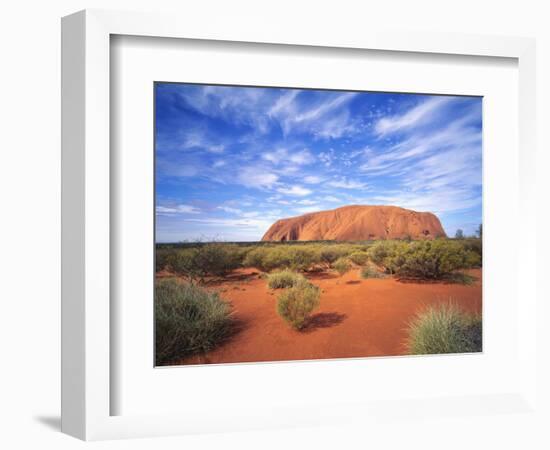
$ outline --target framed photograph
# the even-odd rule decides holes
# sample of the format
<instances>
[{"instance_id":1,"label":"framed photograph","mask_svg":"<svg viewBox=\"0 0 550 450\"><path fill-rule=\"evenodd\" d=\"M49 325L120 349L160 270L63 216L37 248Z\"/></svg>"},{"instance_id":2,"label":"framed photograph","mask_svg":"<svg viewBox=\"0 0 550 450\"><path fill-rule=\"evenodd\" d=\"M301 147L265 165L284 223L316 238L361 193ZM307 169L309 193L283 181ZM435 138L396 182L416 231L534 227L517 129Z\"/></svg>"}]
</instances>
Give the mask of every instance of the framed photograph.
<instances>
[{"instance_id":1,"label":"framed photograph","mask_svg":"<svg viewBox=\"0 0 550 450\"><path fill-rule=\"evenodd\" d=\"M85 440L372 421L452 411L463 416L495 413L505 408L519 414L533 409L536 396L536 292L528 280L537 241L532 233L511 243L509 230L527 230L535 224L531 181L534 171L534 42L529 39L438 34L403 34L378 31L330 34L277 29L265 24L206 27L193 19L150 14L85 11L63 18L63 255L62 431ZM395 412L396 401L407 405Z\"/></svg>"}]
</instances>

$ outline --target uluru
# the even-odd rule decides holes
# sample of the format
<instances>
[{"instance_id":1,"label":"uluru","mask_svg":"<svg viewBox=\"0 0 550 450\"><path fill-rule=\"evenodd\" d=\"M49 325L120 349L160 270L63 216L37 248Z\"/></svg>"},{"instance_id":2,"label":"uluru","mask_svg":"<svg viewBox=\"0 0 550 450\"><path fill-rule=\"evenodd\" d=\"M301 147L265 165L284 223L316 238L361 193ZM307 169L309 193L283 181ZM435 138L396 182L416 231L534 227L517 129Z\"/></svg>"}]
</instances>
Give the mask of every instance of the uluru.
<instances>
[{"instance_id":1,"label":"uluru","mask_svg":"<svg viewBox=\"0 0 550 450\"><path fill-rule=\"evenodd\" d=\"M438 218L435 214L428 212L419 212L395 206L371 205L351 205L330 210L315 212L276 221L263 236L262 241L302 241L321 240L350 241L388 239L433 239L447 236Z\"/></svg>"}]
</instances>

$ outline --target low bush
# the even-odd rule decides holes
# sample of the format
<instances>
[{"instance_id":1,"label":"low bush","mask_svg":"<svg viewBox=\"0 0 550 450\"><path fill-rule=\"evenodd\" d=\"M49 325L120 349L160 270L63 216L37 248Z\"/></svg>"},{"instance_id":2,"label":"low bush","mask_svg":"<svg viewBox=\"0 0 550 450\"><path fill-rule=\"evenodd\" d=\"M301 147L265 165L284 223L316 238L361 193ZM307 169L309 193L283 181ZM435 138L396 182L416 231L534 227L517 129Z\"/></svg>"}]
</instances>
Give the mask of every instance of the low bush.
<instances>
[{"instance_id":1,"label":"low bush","mask_svg":"<svg viewBox=\"0 0 550 450\"><path fill-rule=\"evenodd\" d=\"M157 365L165 365L177 359L209 351L230 336L233 330L233 322L230 306L220 298L217 293L210 292L194 284L182 284L173 279L156 280L155 291L155 357Z\"/></svg>"},{"instance_id":2,"label":"low bush","mask_svg":"<svg viewBox=\"0 0 550 450\"><path fill-rule=\"evenodd\" d=\"M196 250L194 263L202 274L207 275L211 275L222 276L231 271L241 266L242 259L240 250L238 246L234 244L229 244L213 243L199 246Z\"/></svg>"},{"instance_id":3,"label":"low bush","mask_svg":"<svg viewBox=\"0 0 550 450\"><path fill-rule=\"evenodd\" d=\"M268 287L271 289L289 288L294 286L300 282L307 281L302 275L292 271L288 270L284 270L282 271L274 272L268 275L267 276Z\"/></svg>"},{"instance_id":4,"label":"low bush","mask_svg":"<svg viewBox=\"0 0 550 450\"><path fill-rule=\"evenodd\" d=\"M207 276L222 276L241 266L243 258L243 251L235 244L210 243L193 247L174 250L168 259L168 264L176 274L183 276L191 280L202 279Z\"/></svg>"},{"instance_id":5,"label":"low bush","mask_svg":"<svg viewBox=\"0 0 550 450\"><path fill-rule=\"evenodd\" d=\"M172 249L157 249L155 253L155 272L159 272L166 269L170 267L170 265L173 260L176 252Z\"/></svg>"},{"instance_id":6,"label":"low bush","mask_svg":"<svg viewBox=\"0 0 550 450\"><path fill-rule=\"evenodd\" d=\"M464 269L471 267L479 262L478 256L474 253L465 249L460 243L452 241L440 240L433 241L416 241L402 248L398 248L394 255L387 258L386 263L391 269L394 272L401 276L428 279L440 279L452 273L457 270Z\"/></svg>"},{"instance_id":7,"label":"low bush","mask_svg":"<svg viewBox=\"0 0 550 450\"><path fill-rule=\"evenodd\" d=\"M370 246L367 252L369 259L379 266L386 268L390 273L392 270L390 263L392 258L394 258L397 254L401 252L411 244L403 241L402 242L396 241L377 241L372 245Z\"/></svg>"},{"instance_id":8,"label":"low bush","mask_svg":"<svg viewBox=\"0 0 550 450\"><path fill-rule=\"evenodd\" d=\"M481 316L467 314L461 311L456 305L450 303L437 307L432 307L417 315L409 325L408 347L411 354L469 353L482 351L482 323Z\"/></svg>"},{"instance_id":9,"label":"low bush","mask_svg":"<svg viewBox=\"0 0 550 450\"><path fill-rule=\"evenodd\" d=\"M347 258L339 258L336 262L335 261L332 267L338 272L341 277L351 269L351 265L349 262Z\"/></svg>"},{"instance_id":10,"label":"low bush","mask_svg":"<svg viewBox=\"0 0 550 450\"><path fill-rule=\"evenodd\" d=\"M360 266L364 266L368 261L369 257L368 253L364 251L357 251L359 252L354 252L349 255L349 259L355 264Z\"/></svg>"},{"instance_id":11,"label":"low bush","mask_svg":"<svg viewBox=\"0 0 550 450\"><path fill-rule=\"evenodd\" d=\"M313 265L320 262L320 255L313 247L305 246L277 245L279 246L267 246L259 247L248 252L244 258L243 265L257 268L263 271L268 272L275 269L288 269L306 271Z\"/></svg>"},{"instance_id":12,"label":"low bush","mask_svg":"<svg viewBox=\"0 0 550 450\"><path fill-rule=\"evenodd\" d=\"M301 282L282 292L278 299L277 306L277 312L290 326L297 330L301 330L306 324L313 310L319 306L320 292L319 288L307 282Z\"/></svg>"},{"instance_id":13,"label":"low bush","mask_svg":"<svg viewBox=\"0 0 550 450\"><path fill-rule=\"evenodd\" d=\"M321 244L317 246L317 250L319 255L319 262L323 263L330 267L340 258L345 257L353 253L359 249L358 246L344 243L345 244Z\"/></svg>"},{"instance_id":14,"label":"low bush","mask_svg":"<svg viewBox=\"0 0 550 450\"><path fill-rule=\"evenodd\" d=\"M383 274L379 272L377 268L370 264L368 264L361 268L360 274L361 278L366 279L379 278L383 278L384 276Z\"/></svg>"}]
</instances>

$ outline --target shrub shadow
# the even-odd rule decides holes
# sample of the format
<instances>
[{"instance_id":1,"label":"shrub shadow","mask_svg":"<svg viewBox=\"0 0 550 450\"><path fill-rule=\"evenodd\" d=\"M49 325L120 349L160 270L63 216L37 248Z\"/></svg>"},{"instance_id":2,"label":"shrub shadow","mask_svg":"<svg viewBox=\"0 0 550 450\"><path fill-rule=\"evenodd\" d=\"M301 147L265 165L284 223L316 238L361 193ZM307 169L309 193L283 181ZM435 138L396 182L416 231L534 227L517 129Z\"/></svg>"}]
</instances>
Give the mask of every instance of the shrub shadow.
<instances>
[{"instance_id":1,"label":"shrub shadow","mask_svg":"<svg viewBox=\"0 0 550 450\"><path fill-rule=\"evenodd\" d=\"M205 286L217 286L226 283L231 283L248 282L252 280L258 279L259 273L254 271L249 273L231 273L225 276L221 277L206 279L204 283Z\"/></svg>"},{"instance_id":2,"label":"shrub shadow","mask_svg":"<svg viewBox=\"0 0 550 450\"><path fill-rule=\"evenodd\" d=\"M335 312L330 312L328 313L318 313L311 316L301 331L305 333L312 332L318 329L329 328L340 324L347 318L347 314L342 314Z\"/></svg>"},{"instance_id":3,"label":"shrub shadow","mask_svg":"<svg viewBox=\"0 0 550 450\"><path fill-rule=\"evenodd\" d=\"M339 275L332 273L324 271L322 272L307 272L306 277L310 280L321 280L334 279L339 278Z\"/></svg>"},{"instance_id":4,"label":"shrub shadow","mask_svg":"<svg viewBox=\"0 0 550 450\"><path fill-rule=\"evenodd\" d=\"M356 285L361 283L361 281L359 280L352 280L348 281L344 284L352 285Z\"/></svg>"},{"instance_id":5,"label":"shrub shadow","mask_svg":"<svg viewBox=\"0 0 550 450\"><path fill-rule=\"evenodd\" d=\"M456 273L445 276L439 279L430 279L411 277L396 277L395 280L401 283L420 284L459 284L468 286L476 283L480 278L467 274L460 273Z\"/></svg>"}]
</instances>

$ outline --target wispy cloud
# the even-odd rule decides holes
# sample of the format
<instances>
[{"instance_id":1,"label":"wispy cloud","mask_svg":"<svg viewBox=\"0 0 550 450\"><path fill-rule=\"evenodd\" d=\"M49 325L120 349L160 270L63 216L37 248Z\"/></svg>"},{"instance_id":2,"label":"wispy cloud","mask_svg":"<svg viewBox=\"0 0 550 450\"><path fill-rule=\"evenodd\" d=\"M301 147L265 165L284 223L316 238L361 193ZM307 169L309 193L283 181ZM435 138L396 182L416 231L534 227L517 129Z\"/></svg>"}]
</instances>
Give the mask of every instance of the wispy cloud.
<instances>
[{"instance_id":1,"label":"wispy cloud","mask_svg":"<svg viewBox=\"0 0 550 450\"><path fill-rule=\"evenodd\" d=\"M312 191L311 190L298 185L293 186L281 187L277 189L278 193L294 196L306 196L312 193Z\"/></svg>"},{"instance_id":2,"label":"wispy cloud","mask_svg":"<svg viewBox=\"0 0 550 450\"><path fill-rule=\"evenodd\" d=\"M389 117L383 117L377 122L375 128L376 132L383 135L386 134L413 128L427 121L443 107L454 99L453 97L444 97L433 97L423 102L402 114Z\"/></svg>"},{"instance_id":3,"label":"wispy cloud","mask_svg":"<svg viewBox=\"0 0 550 450\"><path fill-rule=\"evenodd\" d=\"M263 159L271 162L276 165L285 162L289 162L298 165L305 165L310 164L315 161L314 157L308 149L303 149L299 151L291 152L285 148L281 148L274 151L262 153L262 157Z\"/></svg>"},{"instance_id":4,"label":"wispy cloud","mask_svg":"<svg viewBox=\"0 0 550 450\"><path fill-rule=\"evenodd\" d=\"M156 206L156 215L165 215L170 214L168 215L179 214L199 214L201 211L197 208L190 205L181 204L173 206Z\"/></svg>"},{"instance_id":5,"label":"wispy cloud","mask_svg":"<svg viewBox=\"0 0 550 450\"><path fill-rule=\"evenodd\" d=\"M357 180L349 180L345 178L347 177L342 177L341 179L335 180L330 181L328 184L329 185L336 188L349 189L363 189L367 187L367 184L359 181Z\"/></svg>"},{"instance_id":6,"label":"wispy cloud","mask_svg":"<svg viewBox=\"0 0 550 450\"><path fill-rule=\"evenodd\" d=\"M239 183L247 187L256 188L270 188L274 186L277 182L279 178L276 174L270 172L258 167L249 166L241 169L237 176L237 179Z\"/></svg>"}]
</instances>

